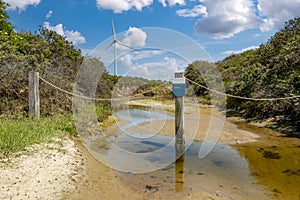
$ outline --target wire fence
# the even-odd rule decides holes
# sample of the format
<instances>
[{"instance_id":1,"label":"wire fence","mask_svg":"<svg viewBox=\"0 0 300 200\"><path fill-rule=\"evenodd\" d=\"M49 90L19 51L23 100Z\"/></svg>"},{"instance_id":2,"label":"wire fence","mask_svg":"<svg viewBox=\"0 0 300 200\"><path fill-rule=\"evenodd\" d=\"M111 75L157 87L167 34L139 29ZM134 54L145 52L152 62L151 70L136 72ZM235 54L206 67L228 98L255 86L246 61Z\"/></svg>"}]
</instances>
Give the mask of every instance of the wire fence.
<instances>
[{"instance_id":1,"label":"wire fence","mask_svg":"<svg viewBox=\"0 0 300 200\"><path fill-rule=\"evenodd\" d=\"M133 98L140 97L147 98L143 96L146 94L162 86L162 85L156 87L150 90L148 90L144 92L134 95L127 96L118 98L97 98L89 97L73 93L63 89L57 86L41 77L38 78L50 86L56 89L69 95L83 99L89 100L100 101L114 101L127 100Z\"/></svg>"},{"instance_id":2,"label":"wire fence","mask_svg":"<svg viewBox=\"0 0 300 200\"><path fill-rule=\"evenodd\" d=\"M246 100L259 101L273 101L284 100L295 99L300 98L300 96L281 97L277 98L257 98L245 97L234 95L229 94L222 92L211 89L198 83L187 78L185 79L192 83L198 86L214 93L229 97L240 99Z\"/></svg>"},{"instance_id":3,"label":"wire fence","mask_svg":"<svg viewBox=\"0 0 300 200\"><path fill-rule=\"evenodd\" d=\"M83 99L89 100L100 101L118 101L132 98L137 97L143 97L143 95L152 91L160 87L161 87L161 85L154 88L145 92L134 95L117 98L94 98L81 95L70 92L59 87L55 85L41 77L38 78L50 86L56 89L69 95ZM186 80L198 86L214 93L229 97L246 100L259 101L275 101L284 100L295 99L300 98L300 96L279 97L277 98L258 98L246 97L229 94L215 90L209 88L196 82L186 78Z\"/></svg>"}]
</instances>

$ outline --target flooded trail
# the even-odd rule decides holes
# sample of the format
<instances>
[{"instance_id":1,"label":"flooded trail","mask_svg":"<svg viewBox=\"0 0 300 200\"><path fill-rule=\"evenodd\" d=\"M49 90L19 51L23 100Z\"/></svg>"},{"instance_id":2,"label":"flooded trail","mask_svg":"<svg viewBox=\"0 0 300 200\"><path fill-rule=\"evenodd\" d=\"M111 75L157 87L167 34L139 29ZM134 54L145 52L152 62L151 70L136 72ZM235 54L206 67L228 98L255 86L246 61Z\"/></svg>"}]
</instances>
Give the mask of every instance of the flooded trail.
<instances>
[{"instance_id":1,"label":"flooded trail","mask_svg":"<svg viewBox=\"0 0 300 200\"><path fill-rule=\"evenodd\" d=\"M255 142L238 145L234 146L240 153L248 161L251 172L256 178L260 184L265 185L279 199L290 200L295 199L300 199L300 192L299 188L300 182L300 138L292 138L269 129L261 128L253 125L242 123L237 123L238 127L244 130L252 131L259 135L260 139Z\"/></svg>"},{"instance_id":2,"label":"flooded trail","mask_svg":"<svg viewBox=\"0 0 300 200\"><path fill-rule=\"evenodd\" d=\"M129 184L140 190L151 190L156 192L163 196L169 196L173 194L178 193L183 195L190 194L199 189L205 190L218 196L223 196L232 199L251 199L255 198L262 199L267 199L271 196L258 184L256 180L251 174L247 160L239 155L239 154L236 150L225 144L220 143L216 144L211 152L204 158L199 159L198 153L202 143L198 142L193 142L186 151L184 155L184 164L180 165L180 162L174 162L163 168L158 168L155 171L147 173L130 173L118 172ZM134 142L131 140L120 141L128 146L132 146L138 152L142 151L144 153L167 143L169 138L166 136L160 136L157 141L142 141L138 143ZM147 164L159 166L159 163L168 162L170 157L171 158L175 159L175 149L170 147L169 155L156 154L145 158ZM130 164L137 166L135 162ZM145 162L143 159L138 162Z\"/></svg>"},{"instance_id":3,"label":"flooded trail","mask_svg":"<svg viewBox=\"0 0 300 200\"><path fill-rule=\"evenodd\" d=\"M117 122L107 126L102 135L94 136L83 143L93 156L113 169L117 170L116 174L122 179L126 185L139 192L141 199L172 199L176 198L199 199L299 199L300 195L298 190L300 169L300 140L296 138L289 138L268 129L261 128L231 119L226 119L218 140L211 152L203 158L199 158L199 149L206 143L202 142L209 129L216 128L210 126L211 120L221 120L221 114L210 108L195 108L191 106L186 108L186 151L183 159L175 162L174 133L174 116L172 112L164 112L153 110L137 109L119 110L114 113L118 118ZM194 114L200 112L200 117Z\"/></svg>"}]
</instances>

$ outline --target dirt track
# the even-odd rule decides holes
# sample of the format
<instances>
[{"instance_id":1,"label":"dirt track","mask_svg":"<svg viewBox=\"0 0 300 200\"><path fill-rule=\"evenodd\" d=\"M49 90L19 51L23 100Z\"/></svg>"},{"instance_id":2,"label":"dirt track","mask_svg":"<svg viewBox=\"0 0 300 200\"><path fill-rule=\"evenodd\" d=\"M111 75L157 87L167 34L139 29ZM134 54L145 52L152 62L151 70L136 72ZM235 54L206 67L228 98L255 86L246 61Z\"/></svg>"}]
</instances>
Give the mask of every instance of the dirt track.
<instances>
[{"instance_id":1,"label":"dirt track","mask_svg":"<svg viewBox=\"0 0 300 200\"><path fill-rule=\"evenodd\" d=\"M98 161L77 141L73 142L69 138L57 145L50 144L50 148L45 146L35 150L37 152L29 156L22 156L18 158L10 164L1 164L0 173L1 178L0 189L0 199L23 199L27 198L32 199L97 199L128 199L132 200L149 199L163 199L167 200L182 199L230 199L215 191L211 191L200 188L196 190L190 191L185 190L179 193L165 194L157 192L157 190L152 188L145 183L145 187L141 189L131 185L122 178L117 172ZM219 140L226 143L238 143L254 141L258 136L246 131L240 130L232 123L226 120L222 131ZM209 122L212 120L211 114L217 118L221 118L221 115L209 108L201 108L200 113L201 128L193 138L197 140L202 140L209 126ZM174 132L174 123L166 122L163 127L160 134L165 135L169 135ZM194 119L195 110L191 106L186 119ZM192 130L188 120L186 120L187 133ZM115 128L113 124L109 124L107 130L108 132ZM152 127L156 127L156 121L149 129L150 132Z\"/></svg>"}]
</instances>

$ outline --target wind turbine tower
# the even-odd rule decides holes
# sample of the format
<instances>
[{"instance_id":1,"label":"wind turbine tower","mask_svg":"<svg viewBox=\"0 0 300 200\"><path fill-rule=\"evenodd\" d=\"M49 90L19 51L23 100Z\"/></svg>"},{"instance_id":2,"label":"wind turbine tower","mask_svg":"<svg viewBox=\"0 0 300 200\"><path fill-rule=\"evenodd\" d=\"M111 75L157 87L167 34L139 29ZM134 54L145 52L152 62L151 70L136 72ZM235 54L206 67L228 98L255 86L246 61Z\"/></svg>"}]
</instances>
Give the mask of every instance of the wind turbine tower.
<instances>
[{"instance_id":1,"label":"wind turbine tower","mask_svg":"<svg viewBox=\"0 0 300 200\"><path fill-rule=\"evenodd\" d=\"M129 49L131 49L135 51L140 51L138 50L133 48L126 44L125 44L117 39L117 37L115 29L114 22L112 16L111 17L111 22L113 37L113 41L105 48L100 52L100 55L106 51L106 50L112 46L113 46L114 50L113 48L114 54L113 52L114 60L114 76L117 76L117 44L128 48Z\"/></svg>"}]
</instances>

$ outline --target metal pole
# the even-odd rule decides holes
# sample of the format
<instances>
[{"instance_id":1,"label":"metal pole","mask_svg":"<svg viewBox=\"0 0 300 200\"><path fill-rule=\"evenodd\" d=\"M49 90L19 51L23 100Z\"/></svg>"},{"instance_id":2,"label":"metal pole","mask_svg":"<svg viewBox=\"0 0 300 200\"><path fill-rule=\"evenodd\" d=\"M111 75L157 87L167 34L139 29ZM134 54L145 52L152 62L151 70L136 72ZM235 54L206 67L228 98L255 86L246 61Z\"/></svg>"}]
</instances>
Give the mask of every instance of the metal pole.
<instances>
[{"instance_id":1,"label":"metal pole","mask_svg":"<svg viewBox=\"0 0 300 200\"><path fill-rule=\"evenodd\" d=\"M39 73L37 72L29 72L29 116L33 118L39 118L40 116L40 106L39 89Z\"/></svg>"}]
</instances>

